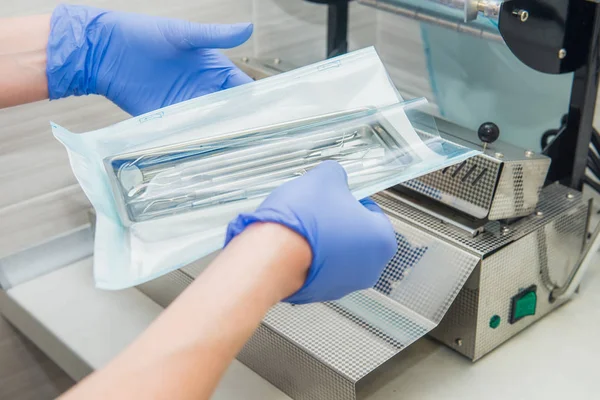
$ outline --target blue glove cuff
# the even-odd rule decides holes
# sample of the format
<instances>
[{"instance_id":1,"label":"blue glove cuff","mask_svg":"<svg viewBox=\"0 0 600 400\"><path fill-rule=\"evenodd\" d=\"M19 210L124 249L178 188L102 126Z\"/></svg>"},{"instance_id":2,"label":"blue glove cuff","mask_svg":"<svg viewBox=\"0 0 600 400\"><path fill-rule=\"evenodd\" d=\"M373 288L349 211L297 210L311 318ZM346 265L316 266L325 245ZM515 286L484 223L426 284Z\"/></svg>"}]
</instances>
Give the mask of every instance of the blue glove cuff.
<instances>
[{"instance_id":1,"label":"blue glove cuff","mask_svg":"<svg viewBox=\"0 0 600 400\"><path fill-rule=\"evenodd\" d=\"M48 82L49 99L54 100L73 95L77 96L90 94L95 92L95 73L89 68L95 64L91 60L95 54L91 44L96 42L88 40L88 35L93 28L93 24L98 18L107 13L103 10L89 7L65 5L58 5L51 16L51 28L47 48L47 62L46 71Z\"/></svg>"},{"instance_id":2,"label":"blue glove cuff","mask_svg":"<svg viewBox=\"0 0 600 400\"><path fill-rule=\"evenodd\" d=\"M304 232L305 230L301 223L295 219L286 218L282 218L279 213L268 209L260 209L255 212L250 214L241 214L228 225L225 243L225 247L237 236L245 230L249 226L254 223L276 223L284 226L294 231L307 240L311 248L312 254L312 263L309 269L308 275L303 286L295 293L282 301L293 304L303 304L311 302L311 296L306 296L305 292L310 291L310 287L318 275L319 269L315 264L315 250L316 246L310 240ZM290 222L291 219L295 222Z\"/></svg>"}]
</instances>

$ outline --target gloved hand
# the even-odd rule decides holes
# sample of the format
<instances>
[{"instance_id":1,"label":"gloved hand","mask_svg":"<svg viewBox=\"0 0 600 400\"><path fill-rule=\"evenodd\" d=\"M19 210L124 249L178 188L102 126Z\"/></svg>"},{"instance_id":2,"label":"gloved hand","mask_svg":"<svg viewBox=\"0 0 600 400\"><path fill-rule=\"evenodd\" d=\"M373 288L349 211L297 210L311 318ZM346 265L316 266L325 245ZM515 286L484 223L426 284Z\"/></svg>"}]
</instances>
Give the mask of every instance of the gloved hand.
<instances>
[{"instance_id":1,"label":"gloved hand","mask_svg":"<svg viewBox=\"0 0 600 400\"><path fill-rule=\"evenodd\" d=\"M397 244L393 228L389 220L372 200L356 201L348 188L345 170L336 162L328 161L323 163L303 176L285 184L273 191L254 213L241 215L229 224L226 240L226 245L249 225L256 222L272 222L281 224L295 231L306 239L312 250L312 263L305 283L301 289L285 301L296 304L336 300L352 292L374 286L388 262L396 252Z\"/></svg>"},{"instance_id":2,"label":"gloved hand","mask_svg":"<svg viewBox=\"0 0 600 400\"><path fill-rule=\"evenodd\" d=\"M249 82L252 80L216 49L236 47L249 39L253 28L252 24L214 25L195 24L185 21L103 10L84 6L59 5L54 11L51 18L51 30L47 47L47 74L50 100L75 95L98 94L106 97L130 114L137 115L186 100Z\"/></svg>"}]
</instances>

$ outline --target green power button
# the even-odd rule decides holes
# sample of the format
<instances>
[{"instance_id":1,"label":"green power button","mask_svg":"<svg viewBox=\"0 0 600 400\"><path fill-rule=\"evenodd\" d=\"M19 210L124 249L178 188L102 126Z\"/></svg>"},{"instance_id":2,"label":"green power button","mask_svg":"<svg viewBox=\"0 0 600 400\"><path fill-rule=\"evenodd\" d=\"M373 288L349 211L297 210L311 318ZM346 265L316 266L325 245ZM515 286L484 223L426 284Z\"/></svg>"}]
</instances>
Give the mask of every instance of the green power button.
<instances>
[{"instance_id":1,"label":"green power button","mask_svg":"<svg viewBox=\"0 0 600 400\"><path fill-rule=\"evenodd\" d=\"M537 287L534 285L522 291L512 298L512 304L510 321L511 325L527 316L531 316L535 315L536 311L537 301L537 295L536 293Z\"/></svg>"}]
</instances>

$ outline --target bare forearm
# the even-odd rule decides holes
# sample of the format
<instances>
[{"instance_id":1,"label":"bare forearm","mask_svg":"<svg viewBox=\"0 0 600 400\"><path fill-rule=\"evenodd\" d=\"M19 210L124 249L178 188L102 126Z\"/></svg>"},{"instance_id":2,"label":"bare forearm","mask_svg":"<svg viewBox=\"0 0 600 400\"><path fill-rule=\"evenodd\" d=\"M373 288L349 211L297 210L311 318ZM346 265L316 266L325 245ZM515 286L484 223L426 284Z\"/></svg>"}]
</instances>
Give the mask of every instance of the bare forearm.
<instances>
[{"instance_id":1,"label":"bare forearm","mask_svg":"<svg viewBox=\"0 0 600 400\"><path fill-rule=\"evenodd\" d=\"M46 49L50 28L50 15L16 18L0 19L0 108L12 106L49 98L48 93L46 73Z\"/></svg>"},{"instance_id":2,"label":"bare forearm","mask_svg":"<svg viewBox=\"0 0 600 400\"><path fill-rule=\"evenodd\" d=\"M256 328L270 307L299 289L304 281L311 258L310 247L299 235L276 224L254 225L233 241L211 265L160 317L132 346L104 370L90 378L64 398L110 399L149 398L205 399L209 397L222 374Z\"/></svg>"}]
</instances>

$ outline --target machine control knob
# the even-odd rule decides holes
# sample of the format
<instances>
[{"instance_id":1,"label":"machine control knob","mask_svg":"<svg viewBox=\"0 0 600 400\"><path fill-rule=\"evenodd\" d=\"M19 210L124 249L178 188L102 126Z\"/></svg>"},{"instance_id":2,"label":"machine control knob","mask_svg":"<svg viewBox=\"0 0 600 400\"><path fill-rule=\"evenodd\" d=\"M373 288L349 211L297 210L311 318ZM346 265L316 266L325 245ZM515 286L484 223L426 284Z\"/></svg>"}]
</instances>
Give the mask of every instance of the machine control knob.
<instances>
[{"instance_id":1,"label":"machine control knob","mask_svg":"<svg viewBox=\"0 0 600 400\"><path fill-rule=\"evenodd\" d=\"M500 134L500 129L495 123L491 122L486 122L481 125L478 130L478 135L479 139L483 142L484 148L486 148L488 144L495 142L499 138Z\"/></svg>"}]
</instances>

